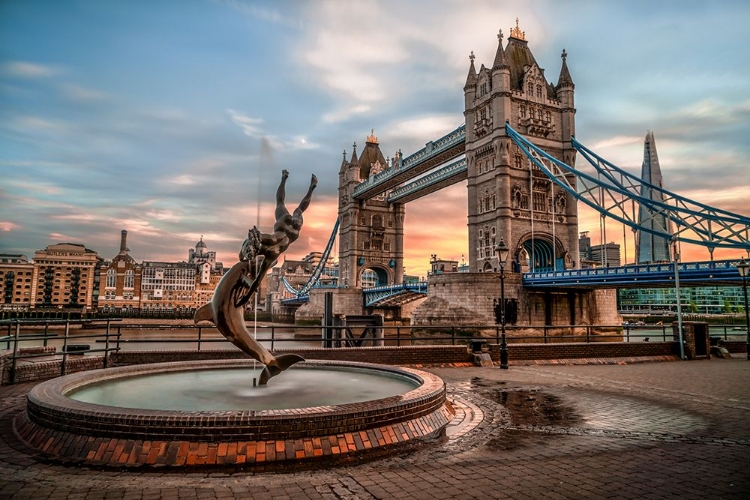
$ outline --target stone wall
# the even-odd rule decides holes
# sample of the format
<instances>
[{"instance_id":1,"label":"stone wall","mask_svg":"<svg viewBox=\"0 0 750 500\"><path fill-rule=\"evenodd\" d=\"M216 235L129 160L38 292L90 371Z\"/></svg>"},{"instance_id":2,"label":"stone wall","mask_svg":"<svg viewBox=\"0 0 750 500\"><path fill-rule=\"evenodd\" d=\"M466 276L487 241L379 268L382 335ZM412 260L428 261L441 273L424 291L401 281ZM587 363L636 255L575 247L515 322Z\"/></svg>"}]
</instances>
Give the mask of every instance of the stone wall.
<instances>
[{"instance_id":1,"label":"stone wall","mask_svg":"<svg viewBox=\"0 0 750 500\"><path fill-rule=\"evenodd\" d=\"M499 275L495 273L446 273L429 276L428 281L428 297L413 311L411 324L418 326L443 325L490 325L495 323L494 308L494 299L500 297L500 286ZM506 298L517 298L520 284L520 275L510 275L506 280Z\"/></svg>"},{"instance_id":2,"label":"stone wall","mask_svg":"<svg viewBox=\"0 0 750 500\"><path fill-rule=\"evenodd\" d=\"M615 327L621 325L622 319L617 311L616 290L536 291L522 288L522 274L506 272L504 298L518 300L517 326L544 325L611 325ZM412 326L440 325L467 326L476 325L490 325L495 323L494 300L501 296L499 273L447 273L429 276L428 297L416 309L412 315Z\"/></svg>"},{"instance_id":3,"label":"stone wall","mask_svg":"<svg viewBox=\"0 0 750 500\"><path fill-rule=\"evenodd\" d=\"M326 292L333 292L333 311L334 315L342 316L351 315L363 315L363 296L361 290L355 289L337 288L335 289L310 289L309 301L298 308L295 314L295 321L318 321L322 320L324 312L324 297Z\"/></svg>"}]
</instances>

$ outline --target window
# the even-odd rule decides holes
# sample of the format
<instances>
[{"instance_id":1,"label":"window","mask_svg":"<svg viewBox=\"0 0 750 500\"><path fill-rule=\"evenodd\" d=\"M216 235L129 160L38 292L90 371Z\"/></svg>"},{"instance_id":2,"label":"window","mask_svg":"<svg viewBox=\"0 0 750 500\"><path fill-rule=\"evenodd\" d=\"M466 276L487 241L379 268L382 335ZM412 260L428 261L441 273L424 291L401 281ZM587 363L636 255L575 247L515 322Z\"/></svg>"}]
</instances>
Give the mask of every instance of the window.
<instances>
[{"instance_id":1,"label":"window","mask_svg":"<svg viewBox=\"0 0 750 500\"><path fill-rule=\"evenodd\" d=\"M134 272L133 270L129 270L125 272L124 287L125 288L134 288Z\"/></svg>"},{"instance_id":2,"label":"window","mask_svg":"<svg viewBox=\"0 0 750 500\"><path fill-rule=\"evenodd\" d=\"M537 97L540 98L542 97L542 87L541 85L537 85Z\"/></svg>"},{"instance_id":3,"label":"window","mask_svg":"<svg viewBox=\"0 0 750 500\"><path fill-rule=\"evenodd\" d=\"M542 192L534 192L533 195L533 207L534 211L547 212L546 194Z\"/></svg>"},{"instance_id":4,"label":"window","mask_svg":"<svg viewBox=\"0 0 750 500\"><path fill-rule=\"evenodd\" d=\"M114 269L110 269L107 271L106 280L106 288L115 288L116 286L116 272Z\"/></svg>"}]
</instances>

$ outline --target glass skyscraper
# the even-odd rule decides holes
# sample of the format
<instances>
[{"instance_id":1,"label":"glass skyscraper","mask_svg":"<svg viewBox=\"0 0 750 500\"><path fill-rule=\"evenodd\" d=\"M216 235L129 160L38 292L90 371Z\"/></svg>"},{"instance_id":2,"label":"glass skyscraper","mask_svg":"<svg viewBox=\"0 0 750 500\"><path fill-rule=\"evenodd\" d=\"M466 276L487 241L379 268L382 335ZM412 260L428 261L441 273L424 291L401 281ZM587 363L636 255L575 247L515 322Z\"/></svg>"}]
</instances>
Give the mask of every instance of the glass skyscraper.
<instances>
[{"instance_id":1,"label":"glass skyscraper","mask_svg":"<svg viewBox=\"0 0 750 500\"><path fill-rule=\"evenodd\" d=\"M640 264L671 261L670 242L667 238L639 229L636 233L636 262ZM646 135L644 146L644 156L641 173L641 179L648 184L662 188L663 182L653 133L649 131ZM665 213L641 205L639 209L638 223L642 227L672 235L671 227ZM645 198L660 202L664 201L662 193L642 184L640 195Z\"/></svg>"}]
</instances>

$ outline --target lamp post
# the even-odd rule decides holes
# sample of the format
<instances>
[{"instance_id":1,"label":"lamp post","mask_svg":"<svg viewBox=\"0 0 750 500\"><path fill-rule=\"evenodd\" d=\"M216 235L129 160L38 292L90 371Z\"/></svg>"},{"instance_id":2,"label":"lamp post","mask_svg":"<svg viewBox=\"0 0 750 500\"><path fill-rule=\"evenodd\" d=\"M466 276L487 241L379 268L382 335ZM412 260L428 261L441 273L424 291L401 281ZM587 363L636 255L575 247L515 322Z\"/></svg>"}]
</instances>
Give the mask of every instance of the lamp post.
<instances>
[{"instance_id":1,"label":"lamp post","mask_svg":"<svg viewBox=\"0 0 750 500\"><path fill-rule=\"evenodd\" d=\"M505 314L504 279L505 281L504 268L509 253L509 249L502 238L495 248L495 252L497 256L500 269L501 297L501 333L500 356L500 369L508 369L508 352L506 340L505 321L506 323Z\"/></svg>"},{"instance_id":2,"label":"lamp post","mask_svg":"<svg viewBox=\"0 0 750 500\"><path fill-rule=\"evenodd\" d=\"M737 266L737 269L742 279L744 295L744 307L746 319L746 339L747 359L750 360L750 312L748 309L747 278L750 266L743 258Z\"/></svg>"}]
</instances>

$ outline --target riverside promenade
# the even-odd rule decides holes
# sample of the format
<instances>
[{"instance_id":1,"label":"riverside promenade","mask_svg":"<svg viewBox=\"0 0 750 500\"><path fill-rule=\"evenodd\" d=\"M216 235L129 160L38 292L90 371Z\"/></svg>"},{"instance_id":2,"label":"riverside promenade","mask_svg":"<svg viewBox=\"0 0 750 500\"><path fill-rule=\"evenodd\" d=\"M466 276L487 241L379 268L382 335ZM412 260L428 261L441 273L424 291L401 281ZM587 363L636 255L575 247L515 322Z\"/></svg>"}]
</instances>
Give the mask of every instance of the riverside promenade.
<instances>
[{"instance_id":1,"label":"riverside promenade","mask_svg":"<svg viewBox=\"0 0 750 500\"><path fill-rule=\"evenodd\" d=\"M231 499L379 499L548 498L553 499L612 498L750 499L750 363L743 356L727 360L679 361L597 365L511 365L509 370L473 367L421 367L444 378L457 413L443 440L406 454L334 468L270 473L236 471L102 470L66 466L44 460L18 442L12 431L11 418L24 408L26 393L34 383L0 387L0 499Z\"/></svg>"}]
</instances>

